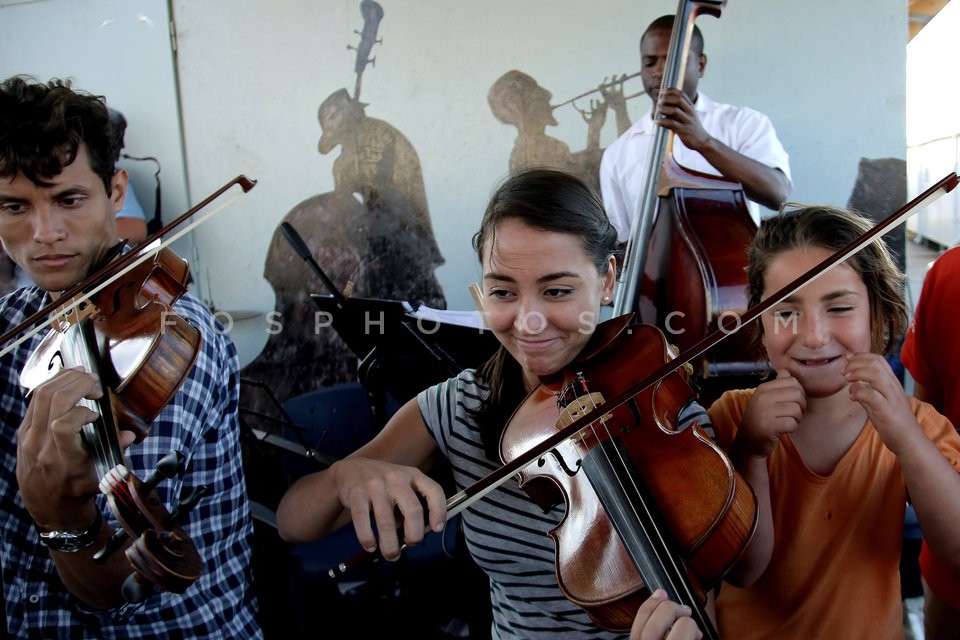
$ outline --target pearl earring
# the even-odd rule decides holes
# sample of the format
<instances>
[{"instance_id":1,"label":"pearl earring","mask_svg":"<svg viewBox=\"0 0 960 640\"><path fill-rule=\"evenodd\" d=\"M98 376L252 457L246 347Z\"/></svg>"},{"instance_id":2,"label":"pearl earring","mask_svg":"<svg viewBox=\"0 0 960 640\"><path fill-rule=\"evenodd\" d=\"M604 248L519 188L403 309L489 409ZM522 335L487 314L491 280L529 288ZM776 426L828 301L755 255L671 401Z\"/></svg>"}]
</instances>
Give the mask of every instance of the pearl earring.
<instances>
[{"instance_id":1,"label":"pearl earring","mask_svg":"<svg viewBox=\"0 0 960 640\"><path fill-rule=\"evenodd\" d=\"M610 301L610 297L608 296L603 296L602 298L602 302L605 303L609 302Z\"/></svg>"}]
</instances>

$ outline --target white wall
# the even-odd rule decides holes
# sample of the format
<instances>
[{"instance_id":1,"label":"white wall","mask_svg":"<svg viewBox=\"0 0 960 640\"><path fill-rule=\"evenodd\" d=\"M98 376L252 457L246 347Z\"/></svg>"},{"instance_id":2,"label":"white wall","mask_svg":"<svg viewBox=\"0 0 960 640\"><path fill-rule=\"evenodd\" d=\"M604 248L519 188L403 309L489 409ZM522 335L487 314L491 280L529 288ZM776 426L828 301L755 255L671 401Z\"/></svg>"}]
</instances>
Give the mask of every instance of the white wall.
<instances>
[{"instance_id":1,"label":"white wall","mask_svg":"<svg viewBox=\"0 0 960 640\"><path fill-rule=\"evenodd\" d=\"M76 88L107 97L109 105L123 112L128 122L124 152L133 156L154 156L161 162L162 208L171 218L188 207L173 59L168 34L168 12L165 0L45 0L26 2L0 1L0 78L17 74L28 74L44 81L54 77L71 78ZM131 176L131 181L148 216L154 215L155 165L147 162L121 161Z\"/></svg>"},{"instance_id":2,"label":"white wall","mask_svg":"<svg viewBox=\"0 0 960 640\"><path fill-rule=\"evenodd\" d=\"M363 25L358 0L171 0L177 35L176 67L179 79L190 199L194 202L241 172L260 181L256 189L194 232L194 267L201 295L219 309L265 313L273 309L273 293L262 275L266 249L277 223L300 200L332 189L331 166L337 152L325 157L316 152L318 103L340 86L353 90L356 33ZM467 286L478 272L468 244L493 186L505 173L515 130L493 118L486 100L487 89L498 76L513 67L525 71L562 101L597 85L606 76L639 70L638 37L650 20L677 9L673 0L595 0L589 3L560 0L487 0L471 2L378 0L385 10L375 64L364 73L361 97L369 115L392 123L412 141L421 159L434 229L447 262L438 272L450 309L471 309ZM764 0L732 0L719 19L701 17L709 63L700 89L717 99L755 107L771 116L790 155L795 186L792 200L846 204L861 157L905 157L905 82L906 8L904 0L809 0L789 3ZM48 0L27 5L10 5L0 0L0 63L6 73L28 65L6 41L8 32L43 45L44 73L74 74L79 65L88 65L96 46L57 38L49 23L68 5L74 8L156 6L157 1ZM586 127L576 112L567 108L556 112L561 125L550 132L577 150L585 145ZM155 89L153 78L124 71L115 80L128 93L148 102ZM234 336L243 353L254 354L267 339L255 320ZM142 55L138 46L123 46L124 65ZM631 102L634 119L647 109L646 97ZM604 132L604 147L614 138L612 116ZM88 22L84 33L99 33Z\"/></svg>"},{"instance_id":3,"label":"white wall","mask_svg":"<svg viewBox=\"0 0 960 640\"><path fill-rule=\"evenodd\" d=\"M910 42L907 48L908 77L907 82L907 100L908 184L911 196L918 194L951 171L960 170L960 86L953 78L953 68L960 57L960 3L950 2ZM944 246L951 246L960 240L960 198L953 194L937 201L911 218L908 226L924 238Z\"/></svg>"}]
</instances>

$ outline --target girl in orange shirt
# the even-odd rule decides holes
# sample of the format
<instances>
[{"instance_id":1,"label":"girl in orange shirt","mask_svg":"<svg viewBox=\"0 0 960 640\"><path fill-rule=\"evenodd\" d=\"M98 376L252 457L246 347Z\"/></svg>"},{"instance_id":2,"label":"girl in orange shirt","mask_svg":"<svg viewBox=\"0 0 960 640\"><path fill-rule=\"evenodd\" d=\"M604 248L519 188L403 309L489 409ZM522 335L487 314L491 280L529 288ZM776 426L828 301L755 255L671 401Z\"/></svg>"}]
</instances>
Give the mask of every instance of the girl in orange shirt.
<instances>
[{"instance_id":1,"label":"girl in orange shirt","mask_svg":"<svg viewBox=\"0 0 960 640\"><path fill-rule=\"evenodd\" d=\"M777 375L755 389L726 392L709 410L717 439L756 491L761 509L758 530L742 559L720 590L716 606L721 637L745 640L752 638L901 638L903 633L899 576L899 561L906 501L912 500L927 543L941 556L960 566L960 474L960 438L949 422L929 405L908 397L882 355L894 345L905 327L908 312L901 293L903 280L882 243L874 242L766 312L757 327L756 340ZM751 307L778 290L869 230L873 224L851 212L825 207L808 207L785 212L764 222L749 250L748 287Z\"/></svg>"}]
</instances>

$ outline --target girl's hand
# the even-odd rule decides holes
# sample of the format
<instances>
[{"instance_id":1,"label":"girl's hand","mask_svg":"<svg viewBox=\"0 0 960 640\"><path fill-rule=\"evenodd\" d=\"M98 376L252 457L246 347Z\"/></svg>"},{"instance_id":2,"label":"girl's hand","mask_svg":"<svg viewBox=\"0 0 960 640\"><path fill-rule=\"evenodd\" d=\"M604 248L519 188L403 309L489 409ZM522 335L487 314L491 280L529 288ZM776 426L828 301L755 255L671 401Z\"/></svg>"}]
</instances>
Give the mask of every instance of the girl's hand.
<instances>
[{"instance_id":1,"label":"girl's hand","mask_svg":"<svg viewBox=\"0 0 960 640\"><path fill-rule=\"evenodd\" d=\"M901 384L886 361L881 355L873 353L857 353L846 356L847 361L843 369L844 378L850 383L849 390L850 397L864 408L887 447L897 454L906 443L907 436L920 430L916 418Z\"/></svg>"},{"instance_id":2,"label":"girl's hand","mask_svg":"<svg viewBox=\"0 0 960 640\"><path fill-rule=\"evenodd\" d=\"M675 603L667 599L665 592L661 589L657 589L640 607L633 623L630 635L630 640L698 640L703 637L691 615L692 611L688 606Z\"/></svg>"},{"instance_id":3,"label":"girl's hand","mask_svg":"<svg viewBox=\"0 0 960 640\"><path fill-rule=\"evenodd\" d=\"M736 437L735 448L744 455L762 458L768 457L777 444L781 435L795 431L806 407L806 396L798 380L792 377L786 369L779 371L776 379L759 385L749 401Z\"/></svg>"}]
</instances>

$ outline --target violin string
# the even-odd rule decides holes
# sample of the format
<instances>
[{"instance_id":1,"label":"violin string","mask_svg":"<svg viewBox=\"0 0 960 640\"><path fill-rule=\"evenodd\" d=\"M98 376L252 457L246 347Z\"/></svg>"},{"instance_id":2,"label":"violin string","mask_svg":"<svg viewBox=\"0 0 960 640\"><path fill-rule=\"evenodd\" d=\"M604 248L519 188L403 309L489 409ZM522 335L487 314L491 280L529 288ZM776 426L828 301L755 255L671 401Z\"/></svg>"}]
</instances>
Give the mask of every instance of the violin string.
<instances>
[{"instance_id":1,"label":"violin string","mask_svg":"<svg viewBox=\"0 0 960 640\"><path fill-rule=\"evenodd\" d=\"M650 509L644 500L638 485L638 481L630 470L632 466L619 447L613 447L613 454L608 453L607 447L599 447L601 453L611 469L616 463L627 472L622 474L625 480L615 475L614 479L621 491L622 495L630 495L624 482L628 482L633 491L632 495L640 496L641 504L637 505L631 500L624 500L627 510L638 523L644 521L638 509L642 508L650 514ZM683 578L683 568L678 565L673 557L669 554L664 557L652 550L661 566L665 565L668 575L674 576L680 584L670 584L676 596L682 591L687 604L695 607L699 604L688 584ZM613 442L613 433L606 417L602 414L598 419L588 424L597 443L594 448L598 448L600 441L600 434L598 434L598 422L603 433L609 441ZM589 391L588 385L584 381L583 388L587 402L582 402L579 395L574 394L578 402L578 408L581 412L585 409L594 411L603 405L598 405ZM648 535L655 536L660 548L669 548L667 542L661 532L661 527L654 527L653 531L645 531ZM667 585L651 585L646 583L647 577L641 576L648 590L652 592L655 587L664 587Z\"/></svg>"},{"instance_id":2,"label":"violin string","mask_svg":"<svg viewBox=\"0 0 960 640\"><path fill-rule=\"evenodd\" d=\"M136 503L132 492L126 482L119 482L121 483L111 484L110 491L110 495L114 498L114 502L118 503L126 509L126 513L141 513L142 511Z\"/></svg>"},{"instance_id":3,"label":"violin string","mask_svg":"<svg viewBox=\"0 0 960 640\"><path fill-rule=\"evenodd\" d=\"M83 432L91 436L84 439L84 443L92 449L92 458L100 480L113 468L124 461L116 438L107 432L116 421L109 424L104 414L104 405L110 406L109 392L100 385L103 395L99 401L81 399L79 404L97 413L99 417L92 422L84 426ZM91 349L98 347L88 344L83 328L84 319L80 318L77 311L77 318L71 322L69 327L64 333L64 345L70 348L61 348L60 359L64 366L79 366L99 376L99 367L95 364Z\"/></svg>"},{"instance_id":4,"label":"violin string","mask_svg":"<svg viewBox=\"0 0 960 640\"><path fill-rule=\"evenodd\" d=\"M88 292L73 298L70 302L59 308L52 314L50 322L54 321L57 316L61 315L65 318L69 318L71 312L76 310L78 317L80 306L108 286L147 260L152 258L163 249L237 200L244 193L239 193L231 196L171 236L162 240L158 239L145 247L138 249L141 255L119 272L109 277ZM0 352L1 357L29 339L44 328L45 323L38 325L20 337L7 343Z\"/></svg>"}]
</instances>

